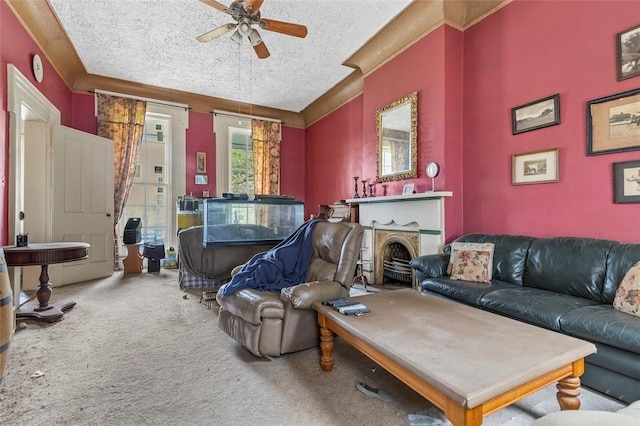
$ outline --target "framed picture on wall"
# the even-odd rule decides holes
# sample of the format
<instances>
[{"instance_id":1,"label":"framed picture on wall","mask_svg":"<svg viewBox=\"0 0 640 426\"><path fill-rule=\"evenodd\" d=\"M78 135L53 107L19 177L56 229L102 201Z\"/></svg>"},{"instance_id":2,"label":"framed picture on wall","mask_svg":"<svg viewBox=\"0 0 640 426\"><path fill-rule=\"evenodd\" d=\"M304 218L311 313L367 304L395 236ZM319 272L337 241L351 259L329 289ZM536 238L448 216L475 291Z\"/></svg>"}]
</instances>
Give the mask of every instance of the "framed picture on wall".
<instances>
[{"instance_id":1,"label":"framed picture on wall","mask_svg":"<svg viewBox=\"0 0 640 426\"><path fill-rule=\"evenodd\" d=\"M559 178L558 169L558 158L559 148L546 150L512 155L512 185L517 185L558 182Z\"/></svg>"},{"instance_id":2,"label":"framed picture on wall","mask_svg":"<svg viewBox=\"0 0 640 426\"><path fill-rule=\"evenodd\" d=\"M613 164L614 203L640 203L640 160L630 161L614 163Z\"/></svg>"},{"instance_id":3,"label":"framed picture on wall","mask_svg":"<svg viewBox=\"0 0 640 426\"><path fill-rule=\"evenodd\" d=\"M404 195L409 194L413 194L415 185L414 183L408 183L404 185L403 188L402 194Z\"/></svg>"},{"instance_id":4,"label":"framed picture on wall","mask_svg":"<svg viewBox=\"0 0 640 426\"><path fill-rule=\"evenodd\" d=\"M196 155L196 173L199 174L205 174L206 172L206 153L204 152L197 152Z\"/></svg>"},{"instance_id":5,"label":"framed picture on wall","mask_svg":"<svg viewBox=\"0 0 640 426\"><path fill-rule=\"evenodd\" d=\"M616 34L616 41L617 61L616 65L617 73L617 80L619 81L636 76L640 75L640 58L638 58L638 52L640 52L640 24Z\"/></svg>"},{"instance_id":6,"label":"framed picture on wall","mask_svg":"<svg viewBox=\"0 0 640 426\"><path fill-rule=\"evenodd\" d=\"M560 124L559 93L551 96L512 108L512 134L517 134L555 125Z\"/></svg>"},{"instance_id":7,"label":"framed picture on wall","mask_svg":"<svg viewBox=\"0 0 640 426\"><path fill-rule=\"evenodd\" d=\"M640 149L640 88L593 100L587 103L587 155L596 155Z\"/></svg>"}]
</instances>

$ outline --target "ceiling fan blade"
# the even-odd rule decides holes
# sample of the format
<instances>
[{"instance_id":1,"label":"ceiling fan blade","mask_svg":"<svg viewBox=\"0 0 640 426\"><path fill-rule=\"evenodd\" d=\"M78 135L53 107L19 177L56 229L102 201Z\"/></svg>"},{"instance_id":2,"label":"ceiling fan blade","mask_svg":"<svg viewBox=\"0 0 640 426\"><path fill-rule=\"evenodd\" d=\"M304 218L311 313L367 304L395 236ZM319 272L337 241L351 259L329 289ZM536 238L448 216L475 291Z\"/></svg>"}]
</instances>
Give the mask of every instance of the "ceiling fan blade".
<instances>
[{"instance_id":1,"label":"ceiling fan blade","mask_svg":"<svg viewBox=\"0 0 640 426\"><path fill-rule=\"evenodd\" d=\"M232 30L236 27L236 24L229 23L210 31L203 34L197 37L196 39L201 42L207 42L212 40Z\"/></svg>"},{"instance_id":2,"label":"ceiling fan blade","mask_svg":"<svg viewBox=\"0 0 640 426\"><path fill-rule=\"evenodd\" d=\"M284 34L302 38L305 38L307 34L307 27L303 25L296 24L279 21L275 20L267 19L261 19L259 24L261 28L267 30Z\"/></svg>"},{"instance_id":3,"label":"ceiling fan blade","mask_svg":"<svg viewBox=\"0 0 640 426\"><path fill-rule=\"evenodd\" d=\"M267 48L264 42L262 41L261 41L257 44L253 45L253 48L259 58L262 59L268 58L270 55L270 53Z\"/></svg>"},{"instance_id":4,"label":"ceiling fan blade","mask_svg":"<svg viewBox=\"0 0 640 426\"><path fill-rule=\"evenodd\" d=\"M230 10L227 7L220 3L215 0L199 0L202 2L223 12L231 14Z\"/></svg>"},{"instance_id":5,"label":"ceiling fan blade","mask_svg":"<svg viewBox=\"0 0 640 426\"><path fill-rule=\"evenodd\" d=\"M251 7L253 11L253 13L257 13L259 10L263 2L263 0L245 0L245 7L247 8Z\"/></svg>"}]
</instances>

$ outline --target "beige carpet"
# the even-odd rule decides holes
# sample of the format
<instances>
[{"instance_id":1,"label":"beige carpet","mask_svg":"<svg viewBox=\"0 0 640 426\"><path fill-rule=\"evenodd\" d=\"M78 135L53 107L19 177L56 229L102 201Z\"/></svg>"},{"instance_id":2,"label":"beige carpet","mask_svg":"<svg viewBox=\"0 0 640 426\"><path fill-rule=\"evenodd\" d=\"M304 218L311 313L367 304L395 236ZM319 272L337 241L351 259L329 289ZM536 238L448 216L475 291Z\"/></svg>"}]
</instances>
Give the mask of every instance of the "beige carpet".
<instances>
[{"instance_id":1,"label":"beige carpet","mask_svg":"<svg viewBox=\"0 0 640 426\"><path fill-rule=\"evenodd\" d=\"M338 338L334 351L335 368L331 373L322 372L318 365L319 349L313 349L272 359L256 358L218 329L215 304L210 311L200 302L198 292L184 293L177 288L177 271L164 269L159 273L124 278L119 274L107 279L54 289L52 300L72 299L78 303L60 322L44 326L31 322L17 329L0 395L0 423L7 425L152 425L407 425L406 415L429 409L429 403ZM486 425L529 425L533 419L558 410L552 386L484 419ZM365 396L354 387L367 374L395 398L390 404ZM624 405L583 388L582 408L615 411Z\"/></svg>"}]
</instances>

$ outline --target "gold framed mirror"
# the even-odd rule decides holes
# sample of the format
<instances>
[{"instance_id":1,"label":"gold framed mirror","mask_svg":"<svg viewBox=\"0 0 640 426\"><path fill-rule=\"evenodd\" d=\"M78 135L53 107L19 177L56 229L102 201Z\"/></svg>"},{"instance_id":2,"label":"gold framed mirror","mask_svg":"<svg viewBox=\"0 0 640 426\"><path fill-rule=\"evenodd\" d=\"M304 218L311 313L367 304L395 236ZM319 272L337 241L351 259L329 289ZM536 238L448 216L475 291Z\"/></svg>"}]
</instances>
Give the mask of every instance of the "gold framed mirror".
<instances>
[{"instance_id":1,"label":"gold framed mirror","mask_svg":"<svg viewBox=\"0 0 640 426\"><path fill-rule=\"evenodd\" d=\"M376 111L376 129L378 142L377 151L378 160L377 169L377 182L386 182L417 177L417 92L414 92Z\"/></svg>"}]
</instances>

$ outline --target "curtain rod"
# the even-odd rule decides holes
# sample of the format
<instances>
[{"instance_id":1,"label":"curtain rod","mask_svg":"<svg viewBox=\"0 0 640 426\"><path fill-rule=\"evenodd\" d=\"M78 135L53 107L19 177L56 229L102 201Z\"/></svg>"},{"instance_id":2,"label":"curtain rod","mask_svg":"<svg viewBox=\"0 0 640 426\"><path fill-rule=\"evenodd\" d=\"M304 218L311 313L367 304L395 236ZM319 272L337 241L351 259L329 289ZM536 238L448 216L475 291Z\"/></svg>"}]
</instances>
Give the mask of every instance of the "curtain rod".
<instances>
[{"instance_id":1,"label":"curtain rod","mask_svg":"<svg viewBox=\"0 0 640 426\"><path fill-rule=\"evenodd\" d=\"M252 115L237 113L228 112L224 111L215 110L212 112L214 115L222 115L235 118L241 117L243 118L264 120L278 122L282 124L285 124L281 120L277 119L270 118Z\"/></svg>"},{"instance_id":2,"label":"curtain rod","mask_svg":"<svg viewBox=\"0 0 640 426\"><path fill-rule=\"evenodd\" d=\"M176 107L181 108L185 110L189 110L192 108L186 104L167 102L161 102L150 98L140 97L124 94L97 89L95 90L89 90L89 92L94 94L98 93L103 94L122 97L132 99L141 100L150 103L163 106Z\"/></svg>"}]
</instances>

